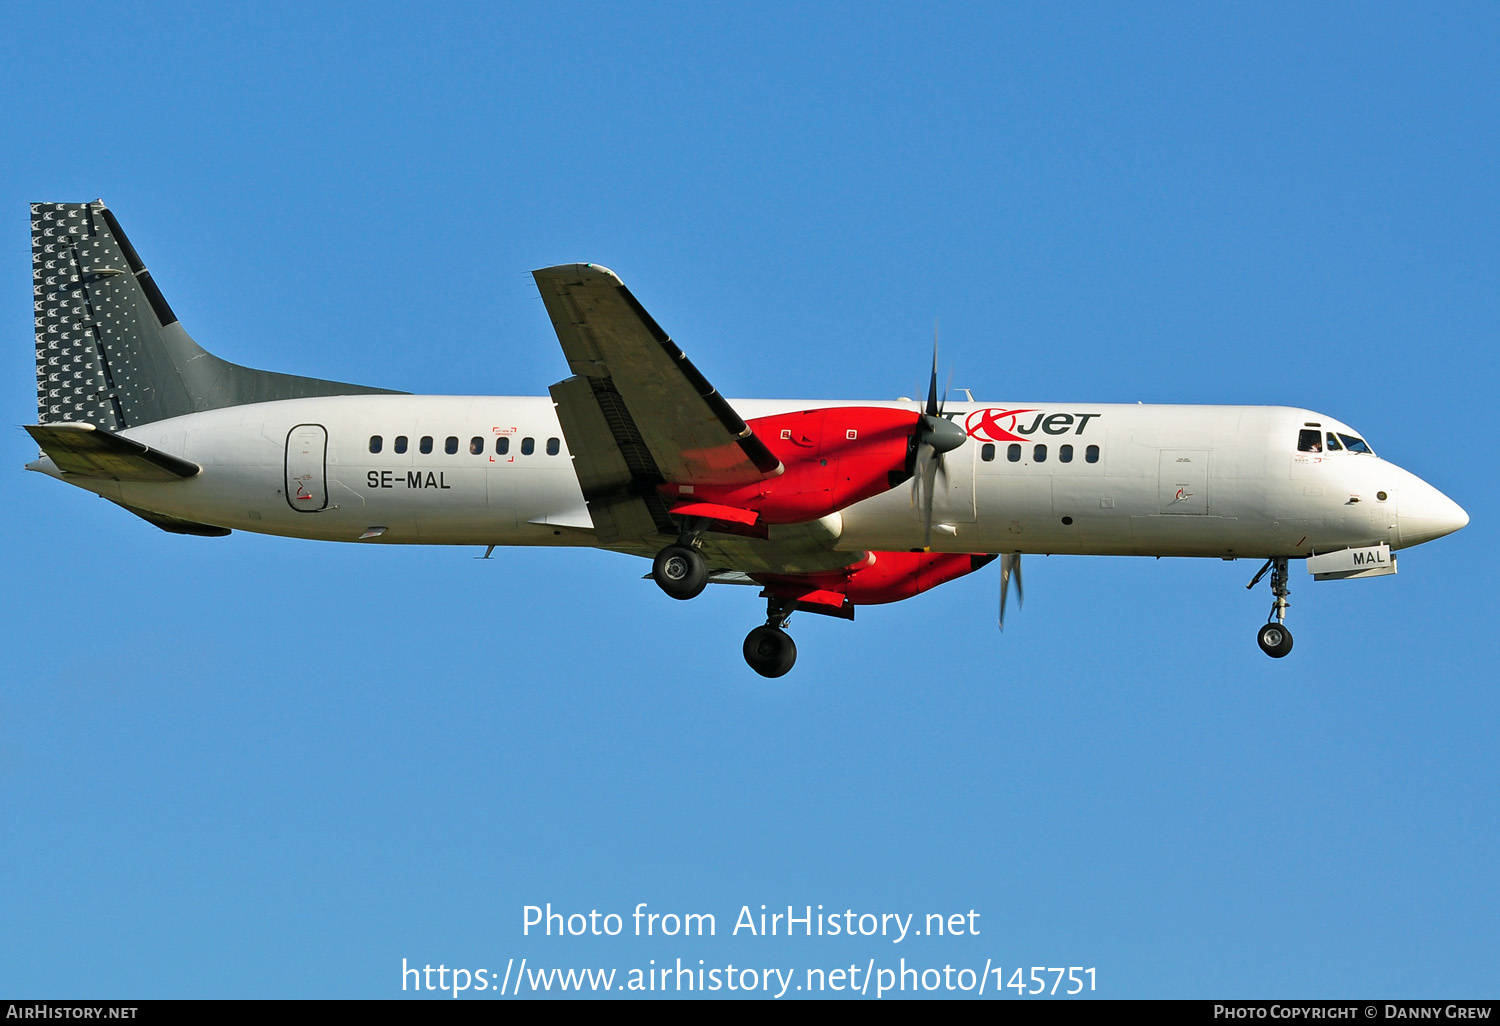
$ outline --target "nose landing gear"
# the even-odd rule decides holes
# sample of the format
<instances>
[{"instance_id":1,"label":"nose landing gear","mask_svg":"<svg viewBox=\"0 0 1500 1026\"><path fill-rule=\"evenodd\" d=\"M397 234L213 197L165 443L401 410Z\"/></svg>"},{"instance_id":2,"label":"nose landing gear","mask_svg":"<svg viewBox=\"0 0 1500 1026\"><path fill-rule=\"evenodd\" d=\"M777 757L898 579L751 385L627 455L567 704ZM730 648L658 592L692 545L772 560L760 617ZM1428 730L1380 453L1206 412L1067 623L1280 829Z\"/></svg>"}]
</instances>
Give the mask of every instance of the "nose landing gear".
<instances>
[{"instance_id":1,"label":"nose landing gear","mask_svg":"<svg viewBox=\"0 0 1500 1026\"><path fill-rule=\"evenodd\" d=\"M790 671L796 660L797 650L793 640L784 629L788 622L794 603L771 596L768 600L767 623L751 630L745 639L743 653L747 664L757 673L768 678L780 677Z\"/></svg>"},{"instance_id":2,"label":"nose landing gear","mask_svg":"<svg viewBox=\"0 0 1500 1026\"><path fill-rule=\"evenodd\" d=\"M1260 648L1270 657L1281 658L1287 655L1293 647L1293 636L1284 624L1288 602L1288 557L1271 557L1246 587L1251 590L1270 570L1273 602L1270 616L1267 623L1258 630L1257 639Z\"/></svg>"}]
</instances>

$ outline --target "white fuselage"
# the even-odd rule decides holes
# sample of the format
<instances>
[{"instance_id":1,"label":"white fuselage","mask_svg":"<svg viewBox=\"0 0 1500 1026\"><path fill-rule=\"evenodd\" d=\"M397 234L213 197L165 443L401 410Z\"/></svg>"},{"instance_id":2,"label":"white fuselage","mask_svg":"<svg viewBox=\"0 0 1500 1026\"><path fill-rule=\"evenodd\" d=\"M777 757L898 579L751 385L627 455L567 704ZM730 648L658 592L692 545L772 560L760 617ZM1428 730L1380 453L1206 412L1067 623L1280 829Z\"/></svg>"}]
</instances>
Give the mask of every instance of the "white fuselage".
<instances>
[{"instance_id":1,"label":"white fuselage","mask_svg":"<svg viewBox=\"0 0 1500 1026\"><path fill-rule=\"evenodd\" d=\"M1326 416L1295 408L1057 404L1011 405L950 403L945 415L974 428L967 443L945 456L936 491L932 548L939 551L1252 557L1293 556L1379 543L1405 548L1458 529L1468 518L1450 499L1405 470L1365 452L1298 450L1299 431L1312 424L1325 431L1354 432ZM288 400L232 407L169 419L123 431L127 437L201 465L200 475L173 482L123 482L61 474L46 457L29 466L128 505L215 527L311 539L407 544L504 545L591 545L597 543L552 401L548 398L375 395ZM908 550L922 545L922 521L907 484L844 509L830 544L838 550ZM912 403L732 400L746 420L801 409L850 405L913 409ZM1024 413L997 421L992 411Z\"/></svg>"}]
</instances>

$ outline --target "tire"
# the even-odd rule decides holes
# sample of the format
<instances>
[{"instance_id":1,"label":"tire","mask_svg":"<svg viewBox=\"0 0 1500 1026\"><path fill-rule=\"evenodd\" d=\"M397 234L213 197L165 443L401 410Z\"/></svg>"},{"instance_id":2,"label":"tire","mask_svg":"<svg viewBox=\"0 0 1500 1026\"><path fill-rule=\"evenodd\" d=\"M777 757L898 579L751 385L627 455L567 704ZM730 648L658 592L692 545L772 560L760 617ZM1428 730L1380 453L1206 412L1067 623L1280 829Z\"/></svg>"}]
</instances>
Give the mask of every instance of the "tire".
<instances>
[{"instance_id":1,"label":"tire","mask_svg":"<svg viewBox=\"0 0 1500 1026\"><path fill-rule=\"evenodd\" d=\"M784 630L768 625L762 625L751 630L745 639L743 651L746 662L754 671L764 677L775 678L785 675L794 665L797 653L794 641Z\"/></svg>"},{"instance_id":2,"label":"tire","mask_svg":"<svg viewBox=\"0 0 1500 1026\"><path fill-rule=\"evenodd\" d=\"M661 589L670 597L680 600L692 599L702 593L708 583L709 569L702 555L689 547L681 545L669 545L659 552L653 563L653 578Z\"/></svg>"},{"instance_id":3,"label":"tire","mask_svg":"<svg viewBox=\"0 0 1500 1026\"><path fill-rule=\"evenodd\" d=\"M1284 658L1293 648L1293 639L1289 630L1282 624L1272 622L1264 625L1259 629L1257 636L1257 642L1264 653L1273 658Z\"/></svg>"}]
</instances>

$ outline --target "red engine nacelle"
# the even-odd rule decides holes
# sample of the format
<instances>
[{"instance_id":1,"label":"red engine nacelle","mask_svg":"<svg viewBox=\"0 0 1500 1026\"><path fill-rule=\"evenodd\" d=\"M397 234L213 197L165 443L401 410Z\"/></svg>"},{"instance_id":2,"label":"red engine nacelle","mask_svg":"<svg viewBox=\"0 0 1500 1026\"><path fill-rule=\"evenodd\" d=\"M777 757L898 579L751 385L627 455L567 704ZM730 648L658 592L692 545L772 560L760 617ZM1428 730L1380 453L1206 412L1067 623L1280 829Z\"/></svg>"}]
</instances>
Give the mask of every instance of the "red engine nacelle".
<instances>
[{"instance_id":1,"label":"red engine nacelle","mask_svg":"<svg viewBox=\"0 0 1500 1026\"><path fill-rule=\"evenodd\" d=\"M892 488L909 477L907 466L909 444L920 416L913 411L860 407L835 407L775 415L749 421L749 426L786 468L780 476L746 484L730 486L667 484L658 489L668 499L754 512L759 524L792 524L814 520ZM728 518L749 524L751 516Z\"/></svg>"}]
</instances>

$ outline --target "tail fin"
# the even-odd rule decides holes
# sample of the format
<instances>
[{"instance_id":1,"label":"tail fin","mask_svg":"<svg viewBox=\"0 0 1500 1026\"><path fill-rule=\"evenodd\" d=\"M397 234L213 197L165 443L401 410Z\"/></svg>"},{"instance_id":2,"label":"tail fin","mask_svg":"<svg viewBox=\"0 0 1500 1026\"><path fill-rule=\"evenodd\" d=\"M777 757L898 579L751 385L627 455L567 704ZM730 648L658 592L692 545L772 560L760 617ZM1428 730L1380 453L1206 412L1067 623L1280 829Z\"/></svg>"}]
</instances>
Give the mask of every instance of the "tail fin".
<instances>
[{"instance_id":1,"label":"tail fin","mask_svg":"<svg viewBox=\"0 0 1500 1026\"><path fill-rule=\"evenodd\" d=\"M88 204L31 204L39 422L87 423L112 431L194 412L265 401L316 396L385 393L389 390L250 369L221 360L199 347L184 330L111 212L99 201Z\"/></svg>"}]
</instances>

